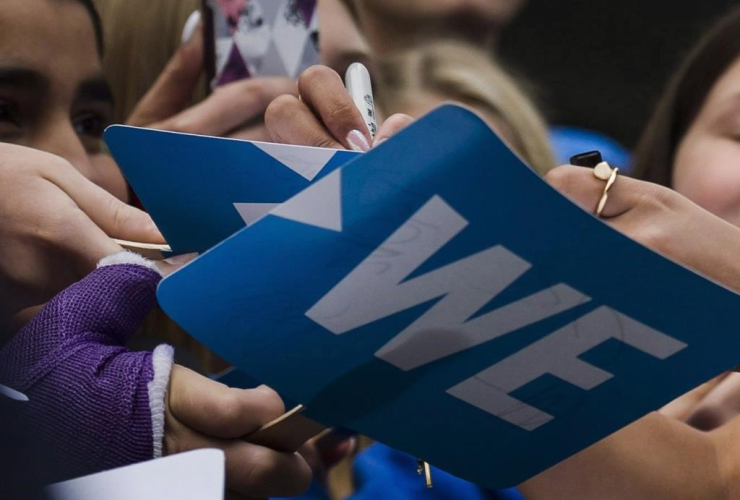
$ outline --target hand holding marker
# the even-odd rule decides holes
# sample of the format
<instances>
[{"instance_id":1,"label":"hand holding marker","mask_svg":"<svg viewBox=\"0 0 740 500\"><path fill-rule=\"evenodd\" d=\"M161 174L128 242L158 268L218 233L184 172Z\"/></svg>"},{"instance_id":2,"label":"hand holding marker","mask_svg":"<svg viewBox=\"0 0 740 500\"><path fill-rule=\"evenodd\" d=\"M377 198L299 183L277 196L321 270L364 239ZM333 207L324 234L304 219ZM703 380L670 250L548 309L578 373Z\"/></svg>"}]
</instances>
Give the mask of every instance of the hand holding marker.
<instances>
[{"instance_id":1,"label":"hand holding marker","mask_svg":"<svg viewBox=\"0 0 740 500\"><path fill-rule=\"evenodd\" d=\"M367 70L361 64L352 64L347 72L346 82L332 69L325 66L313 66L305 71L298 80L299 98L288 95L280 96L269 105L265 114L265 124L272 142L322 148L347 149L365 152L389 138L414 120L409 116L401 114L391 115L379 126L374 106L370 80Z\"/></svg>"},{"instance_id":2,"label":"hand holding marker","mask_svg":"<svg viewBox=\"0 0 740 500\"><path fill-rule=\"evenodd\" d=\"M360 63L353 63L348 67L345 77L345 85L349 95L359 112L369 131L373 147L378 145L392 136L412 122L413 118L404 114L395 114L386 118L380 127L377 122L378 118L376 113L370 75L366 67Z\"/></svg>"}]
</instances>

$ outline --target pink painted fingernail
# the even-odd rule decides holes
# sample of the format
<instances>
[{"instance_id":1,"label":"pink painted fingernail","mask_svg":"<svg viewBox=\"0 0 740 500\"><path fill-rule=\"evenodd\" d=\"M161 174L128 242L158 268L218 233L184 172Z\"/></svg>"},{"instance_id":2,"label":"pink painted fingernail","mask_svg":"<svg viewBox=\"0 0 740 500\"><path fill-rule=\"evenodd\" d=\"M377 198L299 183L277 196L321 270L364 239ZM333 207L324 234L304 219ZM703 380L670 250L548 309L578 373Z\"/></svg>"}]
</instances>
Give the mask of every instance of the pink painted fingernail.
<instances>
[{"instance_id":1,"label":"pink painted fingernail","mask_svg":"<svg viewBox=\"0 0 740 500\"><path fill-rule=\"evenodd\" d=\"M354 151L365 152L370 150L370 145L366 137L358 130L352 130L347 137L347 142Z\"/></svg>"},{"instance_id":2,"label":"pink painted fingernail","mask_svg":"<svg viewBox=\"0 0 740 500\"><path fill-rule=\"evenodd\" d=\"M181 38L181 45L184 45L190 42L193 38L198 28L201 21L201 14L200 10L196 10L191 13L186 22L183 28Z\"/></svg>"}]
</instances>

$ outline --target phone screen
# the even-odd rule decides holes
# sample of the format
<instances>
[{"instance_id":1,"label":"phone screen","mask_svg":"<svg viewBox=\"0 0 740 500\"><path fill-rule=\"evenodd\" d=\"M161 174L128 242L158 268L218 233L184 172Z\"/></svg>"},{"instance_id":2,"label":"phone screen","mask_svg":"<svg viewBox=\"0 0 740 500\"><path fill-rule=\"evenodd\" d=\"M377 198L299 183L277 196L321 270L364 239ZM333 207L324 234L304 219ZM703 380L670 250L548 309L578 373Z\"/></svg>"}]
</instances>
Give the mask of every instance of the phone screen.
<instances>
[{"instance_id":1,"label":"phone screen","mask_svg":"<svg viewBox=\"0 0 740 500\"><path fill-rule=\"evenodd\" d=\"M317 0L204 0L206 64L211 89L245 78L260 76L285 76L295 79L308 67L319 63Z\"/></svg>"}]
</instances>

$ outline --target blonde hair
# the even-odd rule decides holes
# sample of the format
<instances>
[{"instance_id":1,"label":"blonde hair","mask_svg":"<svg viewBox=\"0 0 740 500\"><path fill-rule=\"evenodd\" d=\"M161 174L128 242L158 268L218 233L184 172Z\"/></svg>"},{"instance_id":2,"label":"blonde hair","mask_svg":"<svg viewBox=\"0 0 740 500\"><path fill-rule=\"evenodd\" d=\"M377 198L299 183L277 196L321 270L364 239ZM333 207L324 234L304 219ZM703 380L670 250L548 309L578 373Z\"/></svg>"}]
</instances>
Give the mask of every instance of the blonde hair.
<instances>
[{"instance_id":1,"label":"blonde hair","mask_svg":"<svg viewBox=\"0 0 740 500\"><path fill-rule=\"evenodd\" d=\"M181 44L181 36L183 27L190 14L201 7L201 0L93 0L102 20L105 48L104 71L115 98L114 120L118 123L124 123L137 103L151 87ZM194 97L194 102L203 98L205 94L204 86L199 84L199 89Z\"/></svg>"},{"instance_id":2,"label":"blonde hair","mask_svg":"<svg viewBox=\"0 0 740 500\"><path fill-rule=\"evenodd\" d=\"M412 102L424 93L439 102L452 101L467 105L482 113L530 166L542 175L556 165L550 148L545 121L532 102L521 89L521 85L496 62L489 53L462 42L438 41L421 48L416 48L391 55L377 58L376 100L380 109L386 115L407 110Z\"/></svg>"},{"instance_id":3,"label":"blonde hair","mask_svg":"<svg viewBox=\"0 0 740 500\"><path fill-rule=\"evenodd\" d=\"M192 12L200 8L201 0L93 0L102 20L105 54L103 63L105 75L115 98L114 123L125 123L135 106L152 86L181 44L183 26ZM141 335L174 344L185 349L197 357L203 369L212 373L223 369L226 365L169 319L160 308L155 308L138 331ZM205 96L205 87L202 81L191 102L196 102Z\"/></svg>"}]
</instances>

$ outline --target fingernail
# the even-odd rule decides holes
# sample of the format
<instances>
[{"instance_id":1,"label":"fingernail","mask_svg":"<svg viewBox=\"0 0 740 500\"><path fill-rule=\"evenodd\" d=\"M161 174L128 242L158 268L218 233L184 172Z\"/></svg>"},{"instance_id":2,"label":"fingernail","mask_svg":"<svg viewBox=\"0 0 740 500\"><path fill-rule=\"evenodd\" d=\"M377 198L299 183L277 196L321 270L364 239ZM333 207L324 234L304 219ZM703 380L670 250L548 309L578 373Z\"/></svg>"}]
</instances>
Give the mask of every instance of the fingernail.
<instances>
[{"instance_id":1,"label":"fingernail","mask_svg":"<svg viewBox=\"0 0 740 500\"><path fill-rule=\"evenodd\" d=\"M196 253L180 254L163 260L165 262L172 265L182 265L187 263L195 259L199 255L196 251Z\"/></svg>"},{"instance_id":2,"label":"fingernail","mask_svg":"<svg viewBox=\"0 0 740 500\"><path fill-rule=\"evenodd\" d=\"M368 141L364 135L358 130L352 130L347 137L347 142L354 151L365 152L370 150L370 145Z\"/></svg>"},{"instance_id":3,"label":"fingernail","mask_svg":"<svg viewBox=\"0 0 740 500\"><path fill-rule=\"evenodd\" d=\"M201 14L200 10L196 10L191 13L186 22L182 30L181 43L183 45L187 44L193 37L200 23L201 19Z\"/></svg>"}]
</instances>

